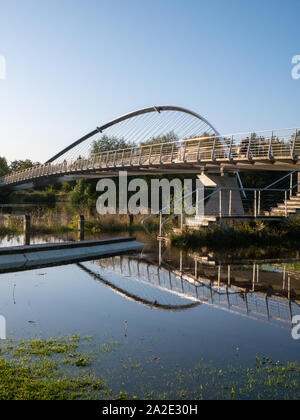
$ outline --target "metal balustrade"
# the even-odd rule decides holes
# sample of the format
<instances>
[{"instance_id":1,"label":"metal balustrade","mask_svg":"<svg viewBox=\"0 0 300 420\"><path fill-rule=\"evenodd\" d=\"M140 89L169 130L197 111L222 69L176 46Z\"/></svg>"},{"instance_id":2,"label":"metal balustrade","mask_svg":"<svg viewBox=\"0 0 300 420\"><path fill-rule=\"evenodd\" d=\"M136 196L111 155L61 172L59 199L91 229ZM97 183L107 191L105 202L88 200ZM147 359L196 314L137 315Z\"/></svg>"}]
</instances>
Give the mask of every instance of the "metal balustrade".
<instances>
[{"instance_id":1,"label":"metal balustrade","mask_svg":"<svg viewBox=\"0 0 300 420\"><path fill-rule=\"evenodd\" d=\"M8 175L0 179L0 184L2 186L37 180L44 177L85 173L119 169L162 167L166 165L178 166L178 170L183 164L199 164L233 162L247 162L264 161L270 163L277 161L284 161L297 162L300 154L300 129L274 130L270 132L248 133L220 136L203 137L183 140L171 143L152 144L125 149L104 152L84 158L79 158L70 162L65 161L41 165Z\"/></svg>"},{"instance_id":2,"label":"metal balustrade","mask_svg":"<svg viewBox=\"0 0 300 420\"><path fill-rule=\"evenodd\" d=\"M162 261L158 264L150 260L123 256L99 260L89 265L90 272L99 273L101 277L105 277L110 271L119 275L109 279L112 285L128 289L132 298L133 292L142 304L144 300L159 302L169 305L169 309L174 308L171 304L174 300L174 296L227 311L261 321L276 324L290 326L294 315L299 314L299 302L298 295L294 301L288 297L292 288L291 279L288 285L280 291L280 283L271 296L266 291L266 286L261 279L264 271L257 263L242 270L245 285L240 285L235 279L240 273L240 266L222 265L211 267L208 272L207 266L203 265L195 258L191 268L183 270ZM283 280L283 286L285 282L286 272L276 273L277 281ZM179 264L181 268L183 256L181 251ZM141 287L136 287L138 282ZM291 278L294 282L294 274ZM93 265L98 268L92 269ZM192 267L195 266L195 273Z\"/></svg>"}]
</instances>

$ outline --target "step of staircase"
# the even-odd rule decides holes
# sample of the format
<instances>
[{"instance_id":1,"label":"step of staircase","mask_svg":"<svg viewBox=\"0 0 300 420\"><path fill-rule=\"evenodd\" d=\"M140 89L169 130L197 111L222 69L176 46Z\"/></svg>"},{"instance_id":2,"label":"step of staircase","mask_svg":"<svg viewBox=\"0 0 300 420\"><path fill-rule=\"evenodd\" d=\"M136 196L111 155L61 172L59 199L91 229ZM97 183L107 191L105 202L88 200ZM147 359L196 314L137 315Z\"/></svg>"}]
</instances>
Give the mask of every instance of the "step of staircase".
<instances>
[{"instance_id":1,"label":"step of staircase","mask_svg":"<svg viewBox=\"0 0 300 420\"><path fill-rule=\"evenodd\" d=\"M272 216L285 215L286 211L288 216L296 215L300 210L300 193L297 193L297 195L292 197L288 200L286 204L284 203L280 203L275 207L271 208L270 212L268 212L268 215Z\"/></svg>"},{"instance_id":2,"label":"step of staircase","mask_svg":"<svg viewBox=\"0 0 300 420\"><path fill-rule=\"evenodd\" d=\"M199 217L195 216L197 217L192 217L186 218L185 222L185 226L189 228L209 227L211 225L217 222L217 217L213 216L207 216Z\"/></svg>"}]
</instances>

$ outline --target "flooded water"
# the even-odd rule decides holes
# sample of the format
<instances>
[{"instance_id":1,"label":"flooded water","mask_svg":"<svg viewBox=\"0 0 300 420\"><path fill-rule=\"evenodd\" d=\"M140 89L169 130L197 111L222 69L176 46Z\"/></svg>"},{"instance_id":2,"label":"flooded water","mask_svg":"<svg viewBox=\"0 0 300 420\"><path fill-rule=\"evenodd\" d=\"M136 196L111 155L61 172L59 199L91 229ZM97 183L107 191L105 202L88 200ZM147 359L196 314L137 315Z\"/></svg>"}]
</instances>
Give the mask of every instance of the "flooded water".
<instances>
[{"instance_id":1,"label":"flooded water","mask_svg":"<svg viewBox=\"0 0 300 420\"><path fill-rule=\"evenodd\" d=\"M171 392L168 396L179 397L177 393L184 388L186 397L193 397L188 393L199 386L199 378L191 377L201 362L221 372L229 366L249 368L253 366L257 355L281 362L300 362L300 342L293 339L291 334L293 317L300 314L300 261L296 250L289 253L260 261L246 258L251 252L246 250L235 253L218 253L203 249L198 252L179 251L142 233L135 236L146 244L142 253L132 255L0 275L0 315L4 315L7 323L7 337L18 340L38 337L45 338L78 334L83 337L91 336L96 350L110 342L109 350L95 357L94 371L106 376L112 389L116 391L123 389L135 394L143 388L143 397L155 390L160 397L167 390ZM32 243L51 242L70 240L70 235L49 235L31 238ZM25 239L21 236L1 238L0 246L21 245ZM170 372L175 376L168 380Z\"/></svg>"}]
</instances>

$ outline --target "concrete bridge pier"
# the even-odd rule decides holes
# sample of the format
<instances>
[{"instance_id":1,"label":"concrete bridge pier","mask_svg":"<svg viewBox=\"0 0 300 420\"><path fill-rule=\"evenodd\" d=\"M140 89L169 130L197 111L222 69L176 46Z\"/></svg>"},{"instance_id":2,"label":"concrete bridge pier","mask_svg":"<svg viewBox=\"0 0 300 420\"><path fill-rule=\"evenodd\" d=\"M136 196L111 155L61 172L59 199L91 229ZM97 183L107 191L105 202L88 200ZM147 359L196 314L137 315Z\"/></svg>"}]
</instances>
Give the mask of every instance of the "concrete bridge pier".
<instances>
[{"instance_id":1,"label":"concrete bridge pier","mask_svg":"<svg viewBox=\"0 0 300 420\"><path fill-rule=\"evenodd\" d=\"M221 216L242 216L245 214L241 195L241 191L222 191L214 193L216 191L220 188L238 189L240 188L237 177L236 175L232 175L224 174L220 175L208 174L198 175L197 188L197 196L196 217L191 217L186 219L186 225L191 226L204 225L209 223L209 221ZM212 195L210 198L204 199L210 195Z\"/></svg>"}]
</instances>

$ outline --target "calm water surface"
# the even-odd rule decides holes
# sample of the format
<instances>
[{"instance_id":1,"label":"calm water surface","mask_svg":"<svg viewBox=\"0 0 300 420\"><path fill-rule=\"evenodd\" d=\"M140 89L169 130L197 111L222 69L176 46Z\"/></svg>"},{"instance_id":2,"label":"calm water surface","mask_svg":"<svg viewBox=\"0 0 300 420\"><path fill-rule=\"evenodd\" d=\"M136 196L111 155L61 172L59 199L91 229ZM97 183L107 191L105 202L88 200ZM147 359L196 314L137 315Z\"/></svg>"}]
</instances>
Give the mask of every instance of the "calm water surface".
<instances>
[{"instance_id":1,"label":"calm water surface","mask_svg":"<svg viewBox=\"0 0 300 420\"><path fill-rule=\"evenodd\" d=\"M160 256L157 242L140 233L137 238L145 242L145 248L141 254L21 272L0 275L0 313L7 319L7 336L17 340L38 337L45 338L78 334L92 337L96 346L111 342L111 351L101 355L101 364L95 364L95 370L107 374L110 378L112 388L124 387L134 392L138 382L145 384L151 377L153 387L160 387L164 369L190 371L203 359L220 369L229 365L252 366L256 355L268 356L274 360L300 362L300 341L293 340L291 334L291 317L300 313L300 266L297 262L296 251L276 261L258 262L246 260L240 255L218 255L203 249L193 253L183 252L163 246ZM68 240L73 239L68 235L31 238L33 243ZM0 246L22 245L24 239L20 237L1 238ZM126 369L126 362L132 369ZM138 369L145 369L138 375Z\"/></svg>"}]
</instances>

